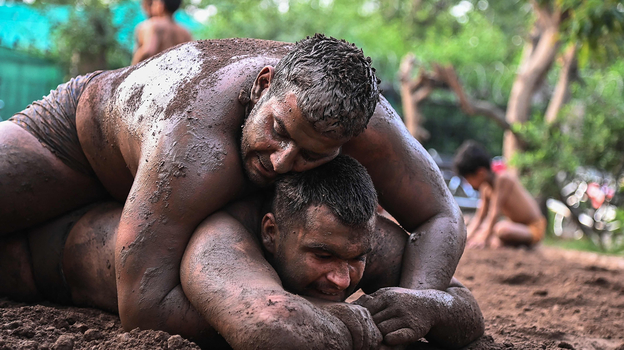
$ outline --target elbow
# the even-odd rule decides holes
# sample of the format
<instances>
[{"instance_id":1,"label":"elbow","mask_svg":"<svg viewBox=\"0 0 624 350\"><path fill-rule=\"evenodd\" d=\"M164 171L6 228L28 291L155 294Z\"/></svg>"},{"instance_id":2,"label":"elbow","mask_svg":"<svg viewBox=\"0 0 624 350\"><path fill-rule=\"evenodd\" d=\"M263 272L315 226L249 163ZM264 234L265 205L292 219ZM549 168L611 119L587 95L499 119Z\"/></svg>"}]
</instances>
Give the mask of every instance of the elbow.
<instances>
[{"instance_id":1,"label":"elbow","mask_svg":"<svg viewBox=\"0 0 624 350\"><path fill-rule=\"evenodd\" d=\"M454 315L457 317L451 327L450 325L433 328L425 338L430 342L445 349L458 349L464 347L483 336L485 329L485 325L483 316L477 305L477 309L473 309L469 312L462 315Z\"/></svg>"},{"instance_id":2,"label":"elbow","mask_svg":"<svg viewBox=\"0 0 624 350\"><path fill-rule=\"evenodd\" d=\"M259 349L274 349L293 350L308 349L312 350L333 349L351 349L351 337L344 325L342 329L332 320L332 316L311 312L304 306L299 305L291 307L285 307L281 310L273 310L276 312L265 312L252 324L247 324L242 332L237 332L236 339L227 339L234 350Z\"/></svg>"}]
</instances>

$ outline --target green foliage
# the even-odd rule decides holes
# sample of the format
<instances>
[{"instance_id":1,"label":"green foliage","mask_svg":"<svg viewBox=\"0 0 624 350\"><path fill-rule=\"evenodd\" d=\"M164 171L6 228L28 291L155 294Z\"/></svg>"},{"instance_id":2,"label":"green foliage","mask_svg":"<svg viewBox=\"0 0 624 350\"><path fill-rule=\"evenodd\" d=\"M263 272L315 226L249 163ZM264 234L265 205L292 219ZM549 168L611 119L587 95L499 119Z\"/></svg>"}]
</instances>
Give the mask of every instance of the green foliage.
<instances>
[{"instance_id":1,"label":"green foliage","mask_svg":"<svg viewBox=\"0 0 624 350\"><path fill-rule=\"evenodd\" d=\"M113 24L110 4L99 0L83 0L76 3L70 12L69 19L62 23L57 24L53 34L56 45L53 54L56 58L67 70L72 75L100 69L114 69L126 66L131 59L131 53L117 41L118 28ZM76 68L77 60L81 65Z\"/></svg>"},{"instance_id":2,"label":"green foliage","mask_svg":"<svg viewBox=\"0 0 624 350\"><path fill-rule=\"evenodd\" d=\"M561 2L561 8L567 15L567 20L563 21L561 30L565 40L581 43L584 61L581 64L585 64L589 58L603 62L608 59L613 59L624 53L623 49L624 45L624 40L622 36L624 33L624 8L619 0L566 0Z\"/></svg>"},{"instance_id":3,"label":"green foliage","mask_svg":"<svg viewBox=\"0 0 624 350\"><path fill-rule=\"evenodd\" d=\"M200 35L207 38L246 37L293 42L318 32L331 36L345 39L361 47L367 55L372 57L381 78L387 81L394 79L400 59L407 51L407 44L400 33L402 29L398 22L385 22L372 1L369 7L366 2L355 0L338 0L334 1L320 0L266 1L244 0L235 1L217 0L209 3L217 8L217 14L211 18L205 30Z\"/></svg>"},{"instance_id":4,"label":"green foliage","mask_svg":"<svg viewBox=\"0 0 624 350\"><path fill-rule=\"evenodd\" d=\"M558 121L552 125L545 125L538 114L531 121L521 126L515 124L514 128L528 141L529 147L524 153L518 154L512 163L517 166L523 175L523 180L528 189L535 195L552 196L557 197L558 189L554 180L559 171L573 173L578 166L591 167L612 175L617 178L624 176L624 105L621 99L624 88L624 62L619 62L606 69L596 69L583 78L584 84L574 84L571 89L575 100L562 109Z\"/></svg>"},{"instance_id":5,"label":"green foliage","mask_svg":"<svg viewBox=\"0 0 624 350\"><path fill-rule=\"evenodd\" d=\"M562 14L560 32L563 42L570 42L577 43L581 49L579 56L582 67L591 61L595 63L600 62L607 65L624 53L624 4L619 0L541 0L537 2L543 6L558 8Z\"/></svg>"}]
</instances>

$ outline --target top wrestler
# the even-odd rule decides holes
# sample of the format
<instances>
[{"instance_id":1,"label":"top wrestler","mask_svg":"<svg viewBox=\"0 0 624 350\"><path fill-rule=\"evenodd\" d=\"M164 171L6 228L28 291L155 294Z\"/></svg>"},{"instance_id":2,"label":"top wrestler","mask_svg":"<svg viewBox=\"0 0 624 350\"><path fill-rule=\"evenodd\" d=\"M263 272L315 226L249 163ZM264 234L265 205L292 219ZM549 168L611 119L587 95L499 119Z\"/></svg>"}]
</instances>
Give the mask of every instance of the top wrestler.
<instances>
[{"instance_id":1,"label":"top wrestler","mask_svg":"<svg viewBox=\"0 0 624 350\"><path fill-rule=\"evenodd\" d=\"M133 66L114 71L92 73L72 80L0 125L0 227L2 234L33 226L70 210L110 196L124 203L115 250L119 312L123 326L162 329L178 334L201 322L202 317L192 308L180 285L180 262L187 243L200 222L227 203L289 171L301 172L329 161L341 152L351 155L365 165L378 191L380 204L414 235L407 243L400 286L415 289L446 289L451 279L465 245L465 227L459 211L430 156L406 130L399 116L379 94L373 68L359 49L343 41L317 35L296 44L240 39L186 43ZM188 310L181 318L170 318L178 309Z\"/></svg>"}]
</instances>

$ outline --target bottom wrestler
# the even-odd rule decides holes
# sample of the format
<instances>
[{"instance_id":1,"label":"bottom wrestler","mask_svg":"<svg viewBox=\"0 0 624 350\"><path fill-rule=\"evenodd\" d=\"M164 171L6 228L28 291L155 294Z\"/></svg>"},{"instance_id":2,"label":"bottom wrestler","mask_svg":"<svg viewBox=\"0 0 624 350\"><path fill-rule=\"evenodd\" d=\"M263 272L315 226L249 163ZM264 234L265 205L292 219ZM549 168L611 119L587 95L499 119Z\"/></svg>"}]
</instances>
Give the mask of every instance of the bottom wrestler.
<instances>
[{"instance_id":1,"label":"bottom wrestler","mask_svg":"<svg viewBox=\"0 0 624 350\"><path fill-rule=\"evenodd\" d=\"M334 160L307 172L290 174L277 181L274 195L259 196L232 204L207 218L198 228L188 244L181 265L182 288L193 305L204 305L199 311L207 322L200 331L183 335L211 348L258 349L374 349L412 343L424 337L430 342L449 348L462 347L484 333L483 316L471 293L453 278L446 291L401 289L402 257L408 234L395 224L375 215L376 193L366 170L352 158L340 156ZM117 312L116 283L124 283L115 279L114 242L122 207L116 203L104 203L86 208L29 231L27 235L16 235L0 240L0 293L15 298L45 298L61 303L95 307ZM360 287L365 294L353 303L344 303L345 299ZM225 255L223 245L237 248ZM239 269L238 261L245 261L246 269ZM150 289L150 281L147 277L142 286ZM160 271L154 270L145 275L157 275Z\"/></svg>"}]
</instances>

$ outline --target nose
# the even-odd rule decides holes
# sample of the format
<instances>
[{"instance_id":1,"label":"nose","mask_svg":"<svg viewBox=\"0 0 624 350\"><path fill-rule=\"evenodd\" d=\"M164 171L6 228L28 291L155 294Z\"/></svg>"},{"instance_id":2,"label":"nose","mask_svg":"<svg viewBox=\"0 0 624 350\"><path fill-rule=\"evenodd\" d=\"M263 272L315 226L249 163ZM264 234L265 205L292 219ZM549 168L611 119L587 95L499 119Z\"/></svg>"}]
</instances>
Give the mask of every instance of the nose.
<instances>
[{"instance_id":1,"label":"nose","mask_svg":"<svg viewBox=\"0 0 624 350\"><path fill-rule=\"evenodd\" d=\"M327 274L327 280L336 286L335 287L341 291L345 290L349 287L351 282L351 279L348 262L343 262L338 265Z\"/></svg>"},{"instance_id":2,"label":"nose","mask_svg":"<svg viewBox=\"0 0 624 350\"><path fill-rule=\"evenodd\" d=\"M292 170L296 159L297 153L297 147L290 142L288 145L274 152L270 156L270 160L272 164L274 171L281 174L286 173Z\"/></svg>"}]
</instances>

